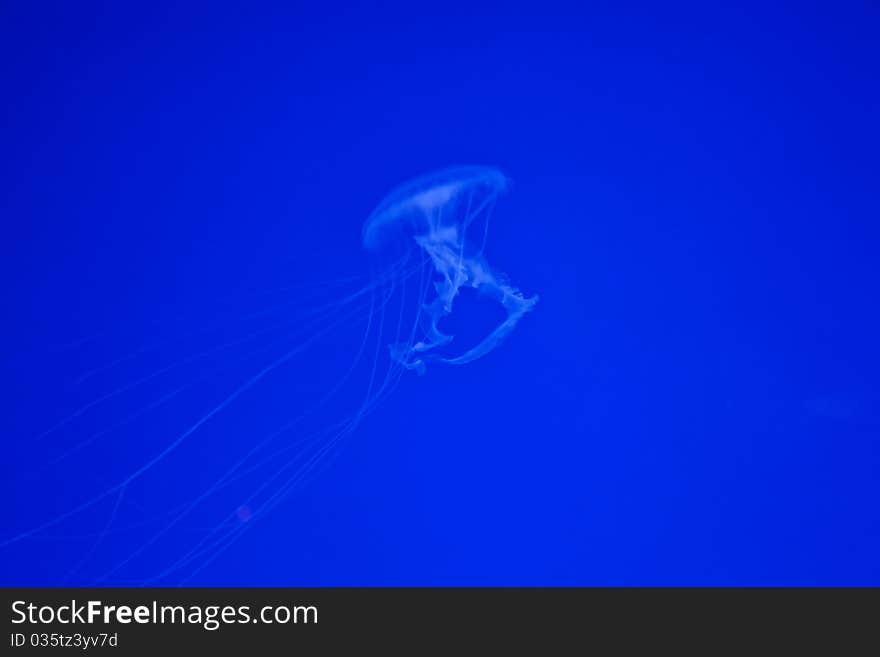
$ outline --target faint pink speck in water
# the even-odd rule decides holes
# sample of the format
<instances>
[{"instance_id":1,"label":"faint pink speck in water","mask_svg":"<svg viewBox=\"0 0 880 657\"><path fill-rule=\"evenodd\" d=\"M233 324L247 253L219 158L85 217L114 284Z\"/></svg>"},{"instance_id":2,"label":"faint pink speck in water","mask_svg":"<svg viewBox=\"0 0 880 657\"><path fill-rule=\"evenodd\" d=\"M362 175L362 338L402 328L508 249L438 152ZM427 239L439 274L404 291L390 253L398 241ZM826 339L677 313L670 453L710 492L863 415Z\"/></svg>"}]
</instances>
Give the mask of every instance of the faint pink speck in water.
<instances>
[{"instance_id":1,"label":"faint pink speck in water","mask_svg":"<svg viewBox=\"0 0 880 657\"><path fill-rule=\"evenodd\" d=\"M251 518L252 514L251 508L247 505L243 505L237 508L236 514L239 521L243 522L247 522Z\"/></svg>"}]
</instances>

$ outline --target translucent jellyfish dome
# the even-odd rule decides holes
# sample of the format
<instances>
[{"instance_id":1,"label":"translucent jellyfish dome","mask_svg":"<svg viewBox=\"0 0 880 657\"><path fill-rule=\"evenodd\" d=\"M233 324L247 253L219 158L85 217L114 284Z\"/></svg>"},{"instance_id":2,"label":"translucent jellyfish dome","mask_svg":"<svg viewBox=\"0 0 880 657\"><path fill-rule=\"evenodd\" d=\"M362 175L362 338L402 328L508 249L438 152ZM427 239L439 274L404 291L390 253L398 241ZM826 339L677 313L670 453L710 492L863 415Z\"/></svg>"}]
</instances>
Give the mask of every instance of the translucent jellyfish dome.
<instances>
[{"instance_id":1,"label":"translucent jellyfish dome","mask_svg":"<svg viewBox=\"0 0 880 657\"><path fill-rule=\"evenodd\" d=\"M420 323L423 333L418 340L390 345L392 357L404 366L422 373L428 360L460 365L470 362L490 352L506 338L523 315L531 310L538 301L537 295L527 298L516 288L508 284L505 277L491 268L484 255L490 219L496 200L508 187L508 180L502 172L492 167L467 166L451 168L420 177L397 188L382 200L363 226L363 245L370 252L394 251L396 256L383 261L388 268L409 272L408 262L419 257L434 276L435 297L429 298L426 290L420 298ZM457 355L442 355L436 348L449 344L454 337L439 330L438 321L452 312L454 300L465 285L496 300L506 310L506 318L477 345Z\"/></svg>"},{"instance_id":2,"label":"translucent jellyfish dome","mask_svg":"<svg viewBox=\"0 0 880 657\"><path fill-rule=\"evenodd\" d=\"M489 167L467 166L450 168L420 177L400 186L386 196L365 222L363 230L363 245L369 250L380 249L391 241L397 242L401 236L435 234L453 231L462 234L475 219L485 216L484 210L489 210L497 197L508 188L508 180L499 170Z\"/></svg>"}]
</instances>

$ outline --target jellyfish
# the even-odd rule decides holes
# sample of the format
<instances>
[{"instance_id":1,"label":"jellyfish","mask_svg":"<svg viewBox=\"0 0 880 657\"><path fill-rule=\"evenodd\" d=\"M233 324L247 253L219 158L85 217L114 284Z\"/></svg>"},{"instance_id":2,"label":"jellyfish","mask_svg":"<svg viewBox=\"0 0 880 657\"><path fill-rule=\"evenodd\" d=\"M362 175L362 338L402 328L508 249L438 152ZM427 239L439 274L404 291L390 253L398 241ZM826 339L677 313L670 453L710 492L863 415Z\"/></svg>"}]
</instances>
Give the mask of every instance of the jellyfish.
<instances>
[{"instance_id":1,"label":"jellyfish","mask_svg":"<svg viewBox=\"0 0 880 657\"><path fill-rule=\"evenodd\" d=\"M424 305L423 334L417 342L390 345L392 358L405 368L424 374L427 361L457 365L466 364L488 354L509 335L523 315L532 310L538 299L537 295L527 298L490 267L484 255L490 215L496 198L508 188L507 178L497 169L482 167L459 167L424 176L398 188L384 199L363 225L363 244L368 251L379 252L388 248L417 248L425 254L437 275L434 285L436 296ZM454 301L463 286L469 286L500 303L507 317L478 344L455 356L439 354L437 350L453 341L453 336L443 333L438 326L439 321L452 312ZM468 238L469 233L479 229L482 223L482 234L476 242Z\"/></svg>"},{"instance_id":2,"label":"jellyfish","mask_svg":"<svg viewBox=\"0 0 880 657\"><path fill-rule=\"evenodd\" d=\"M33 503L0 539L0 553L60 541L69 545L55 554L77 554L56 579L39 583L129 584L186 583L230 547L243 533L322 472L366 417L388 398L410 371L425 375L429 364L462 365L486 356L500 346L539 297L526 296L488 263L486 253L490 219L497 199L509 188L508 179L495 167L453 167L415 179L389 193L363 223L361 240L370 262L370 274L281 288L247 299L248 312L178 331L178 319L170 318L168 333L91 366L76 379L76 386L97 388L24 444L35 467L24 468L4 484L12 498ZM504 317L476 345L456 351L453 336L440 328L463 288L470 288L501 307ZM48 477L67 492L59 503L44 509L26 490ZM316 352L327 364L319 371L302 372L296 367L297 357ZM114 465L95 477L77 478L79 471L97 461ZM229 441L229 426L243 426L241 441Z\"/></svg>"}]
</instances>

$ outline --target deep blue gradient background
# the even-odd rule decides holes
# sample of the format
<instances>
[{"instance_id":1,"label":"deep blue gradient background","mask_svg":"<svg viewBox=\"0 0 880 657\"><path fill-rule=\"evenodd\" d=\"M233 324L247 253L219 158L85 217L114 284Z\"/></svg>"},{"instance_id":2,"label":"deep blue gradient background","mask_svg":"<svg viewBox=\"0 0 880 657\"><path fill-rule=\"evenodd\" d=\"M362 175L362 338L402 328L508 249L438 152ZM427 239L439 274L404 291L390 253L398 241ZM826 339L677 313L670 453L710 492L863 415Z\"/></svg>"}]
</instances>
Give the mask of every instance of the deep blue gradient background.
<instances>
[{"instance_id":1,"label":"deep blue gradient background","mask_svg":"<svg viewBox=\"0 0 880 657\"><path fill-rule=\"evenodd\" d=\"M135 452L153 425L118 433L111 447L73 458L65 478L21 480L16 475L43 458L32 438L86 399L74 377L149 339L153 320L189 325L213 314L218 299L249 289L368 273L360 242L361 223L388 189L414 176L453 164L495 164L512 177L513 189L499 204L489 240L489 261L542 301L501 348L472 365L405 377L395 394L361 425L329 467L189 580L207 585L380 584L880 584L880 385L878 225L878 10L863 2L844 8L637 3L509 5L462 4L218 7L215 3L167 9L63 3L52 10L25 3L2 9L2 122L0 126L3 311L3 538L26 529L40 509L64 508L79 482L112 481L120 458ZM272 413L218 417L201 452L169 464L183 480L205 461L243 448L253 427L281 419L297 385L347 356L349 343L334 351L309 351L282 382L258 388ZM69 541L42 536L0 551L0 583L53 584L70 566ZM134 364L108 373L120 381L134 375ZM174 500L177 476L156 493Z\"/></svg>"}]
</instances>

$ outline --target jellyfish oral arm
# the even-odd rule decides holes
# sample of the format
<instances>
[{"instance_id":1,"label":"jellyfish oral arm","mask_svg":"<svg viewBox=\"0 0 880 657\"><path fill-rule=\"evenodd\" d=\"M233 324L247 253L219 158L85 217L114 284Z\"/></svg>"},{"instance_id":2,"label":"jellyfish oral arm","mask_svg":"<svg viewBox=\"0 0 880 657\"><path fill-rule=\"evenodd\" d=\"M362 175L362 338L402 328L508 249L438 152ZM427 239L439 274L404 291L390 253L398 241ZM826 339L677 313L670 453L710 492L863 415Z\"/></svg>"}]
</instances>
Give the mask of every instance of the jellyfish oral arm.
<instances>
[{"instance_id":1,"label":"jellyfish oral arm","mask_svg":"<svg viewBox=\"0 0 880 657\"><path fill-rule=\"evenodd\" d=\"M479 292L495 297L507 311L507 317L488 335L478 344L457 357L437 357L431 359L450 364L459 365L471 362L487 354L496 348L513 330L521 317L532 309L539 299L537 295L527 298L522 295L520 291L505 284L494 281L490 283L485 283L477 286Z\"/></svg>"},{"instance_id":2,"label":"jellyfish oral arm","mask_svg":"<svg viewBox=\"0 0 880 657\"><path fill-rule=\"evenodd\" d=\"M440 362L456 365L469 363L491 352L508 336L523 315L532 310L538 300L537 295L527 298L517 289L504 282L501 277L495 274L481 255L467 254L455 231L432 232L415 238L416 243L428 255L439 277L434 286L438 296L424 307L426 321L425 338L406 349L404 345L396 345L391 348L392 357L406 367L424 373L426 361ZM430 351L452 341L453 337L442 332L438 326L439 321L452 312L453 303L461 288L466 285L475 288L479 292L498 301L507 312L506 318L478 344L458 356L444 356Z\"/></svg>"}]
</instances>

